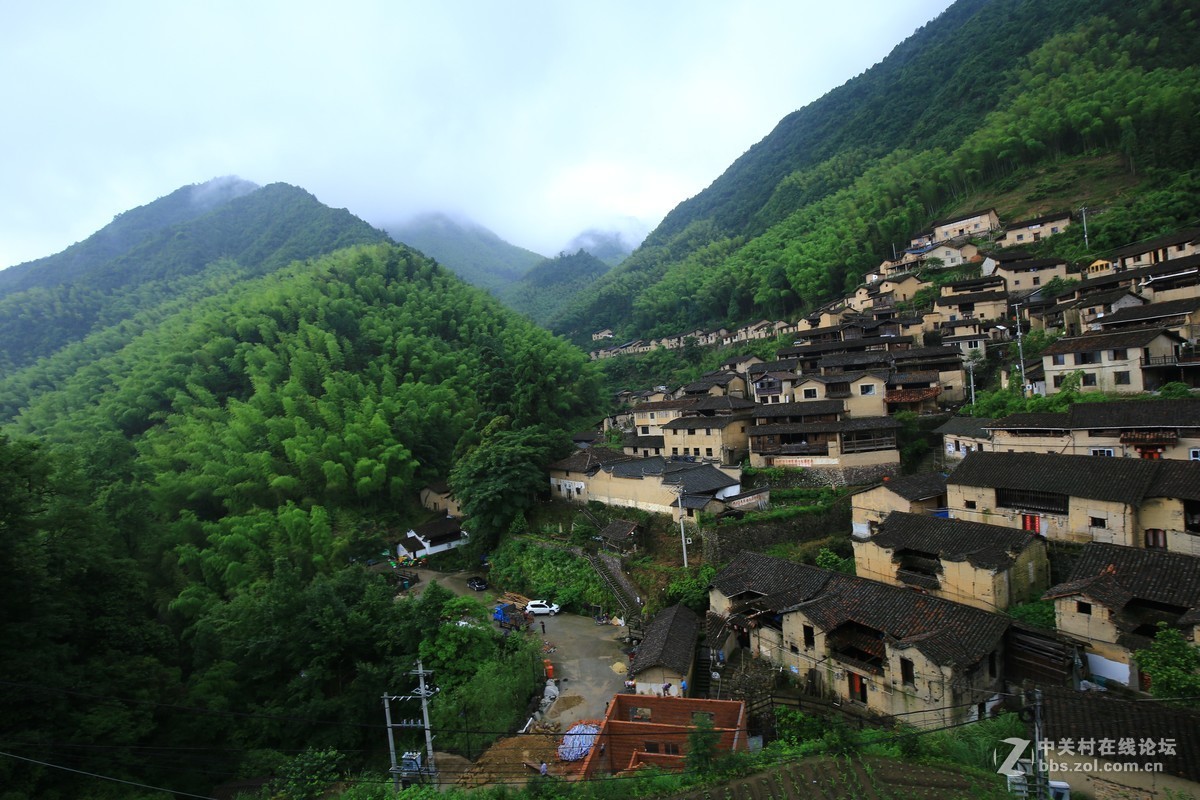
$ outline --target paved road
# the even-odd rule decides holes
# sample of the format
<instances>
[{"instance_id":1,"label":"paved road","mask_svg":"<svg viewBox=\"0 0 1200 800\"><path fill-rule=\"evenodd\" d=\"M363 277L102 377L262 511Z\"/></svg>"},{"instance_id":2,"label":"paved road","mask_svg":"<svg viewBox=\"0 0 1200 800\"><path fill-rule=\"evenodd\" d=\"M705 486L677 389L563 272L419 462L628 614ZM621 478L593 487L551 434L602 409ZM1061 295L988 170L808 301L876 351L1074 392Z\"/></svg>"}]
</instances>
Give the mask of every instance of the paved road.
<instances>
[{"instance_id":1,"label":"paved road","mask_svg":"<svg viewBox=\"0 0 1200 800\"><path fill-rule=\"evenodd\" d=\"M611 625L597 625L592 618L562 612L554 616L537 616L532 628L538 636L551 643L558 649L549 655L561 693L559 698L548 711L547 718L561 722L564 731L580 719L601 719L612 696L623 689L628 658L622 650L625 628ZM489 605L493 605L499 593L493 589L475 592L467 588L466 580L478 572L442 573L420 568L421 583L417 587L422 588L434 579L457 595L472 596ZM544 637L540 629L543 622L545 627Z\"/></svg>"}]
</instances>

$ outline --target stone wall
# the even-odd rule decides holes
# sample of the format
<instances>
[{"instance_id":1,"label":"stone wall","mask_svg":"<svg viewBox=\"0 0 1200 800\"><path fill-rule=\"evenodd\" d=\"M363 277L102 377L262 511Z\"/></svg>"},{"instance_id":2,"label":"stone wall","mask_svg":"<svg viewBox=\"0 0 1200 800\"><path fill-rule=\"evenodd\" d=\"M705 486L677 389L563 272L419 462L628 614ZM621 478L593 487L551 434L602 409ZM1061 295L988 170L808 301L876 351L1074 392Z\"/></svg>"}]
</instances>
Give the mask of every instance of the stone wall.
<instances>
[{"instance_id":1,"label":"stone wall","mask_svg":"<svg viewBox=\"0 0 1200 800\"><path fill-rule=\"evenodd\" d=\"M726 524L707 527L701 532L704 558L707 563L722 564L730 560L743 550L760 551L779 543L812 541L834 535L849 536L851 528L851 505L848 498L842 498L825 512L801 515L787 519L751 523Z\"/></svg>"}]
</instances>

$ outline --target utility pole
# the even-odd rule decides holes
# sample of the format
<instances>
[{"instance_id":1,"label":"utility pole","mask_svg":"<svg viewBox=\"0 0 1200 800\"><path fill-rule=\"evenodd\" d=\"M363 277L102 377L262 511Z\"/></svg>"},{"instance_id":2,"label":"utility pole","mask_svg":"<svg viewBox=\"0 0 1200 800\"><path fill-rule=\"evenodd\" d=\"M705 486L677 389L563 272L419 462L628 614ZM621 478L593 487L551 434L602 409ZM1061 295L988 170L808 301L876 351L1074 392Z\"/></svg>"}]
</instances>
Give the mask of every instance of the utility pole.
<instances>
[{"instance_id":1,"label":"utility pole","mask_svg":"<svg viewBox=\"0 0 1200 800\"><path fill-rule=\"evenodd\" d=\"M679 501L680 524L680 530L683 560L683 566L686 570L688 566L687 539L685 531L684 512L684 488L681 482L678 503Z\"/></svg>"},{"instance_id":2,"label":"utility pole","mask_svg":"<svg viewBox=\"0 0 1200 800\"><path fill-rule=\"evenodd\" d=\"M437 783L437 774L428 706L428 700L439 690L427 688L425 681L425 675L431 675L433 671L425 670L419 658L415 669L408 674L418 676L418 686L411 695L395 695L383 694L383 700L391 765L390 770L393 777L394 789L398 792L401 787L401 777L415 774L421 777L429 777L433 783ZM395 728L424 729L426 748L426 760L424 765L419 766L419 755L414 753L406 753L402 764L398 764L393 732ZM422 708L422 719L402 720L396 723L392 721L390 706L392 701L410 701L414 699L420 699Z\"/></svg>"},{"instance_id":3,"label":"utility pole","mask_svg":"<svg viewBox=\"0 0 1200 800\"><path fill-rule=\"evenodd\" d=\"M1089 247L1088 242L1087 217L1086 218L1087 209L1085 205L1081 209L1082 217L1083 229L1085 241L1085 248Z\"/></svg>"},{"instance_id":4,"label":"utility pole","mask_svg":"<svg viewBox=\"0 0 1200 800\"><path fill-rule=\"evenodd\" d=\"M1042 705L1043 697L1041 689L1034 689L1032 693L1034 701L1034 733L1032 762L1033 766L1034 796L1040 800L1045 800L1048 796L1048 773L1043 769L1041 744L1042 736Z\"/></svg>"},{"instance_id":5,"label":"utility pole","mask_svg":"<svg viewBox=\"0 0 1200 800\"><path fill-rule=\"evenodd\" d=\"M1021 382L1021 394L1024 399L1027 395L1026 388L1027 386L1023 351L1022 328L1022 324L1019 311L1021 304L1019 303L1014 305L1014 309L1016 313L1015 322L1016 326Z\"/></svg>"}]
</instances>

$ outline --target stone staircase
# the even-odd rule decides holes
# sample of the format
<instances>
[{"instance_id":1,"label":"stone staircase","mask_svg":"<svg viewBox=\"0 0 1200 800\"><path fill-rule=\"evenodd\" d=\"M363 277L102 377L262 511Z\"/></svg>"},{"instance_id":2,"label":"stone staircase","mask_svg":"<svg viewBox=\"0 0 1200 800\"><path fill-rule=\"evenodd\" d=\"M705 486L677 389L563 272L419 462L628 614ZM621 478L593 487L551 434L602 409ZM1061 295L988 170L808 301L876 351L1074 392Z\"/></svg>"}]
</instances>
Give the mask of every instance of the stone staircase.
<instances>
[{"instance_id":1,"label":"stone staircase","mask_svg":"<svg viewBox=\"0 0 1200 800\"><path fill-rule=\"evenodd\" d=\"M609 589L615 598L628 627L632 630L641 628L641 604L632 587L620 571L620 562L616 558L597 553L586 553L584 554L601 580Z\"/></svg>"}]
</instances>

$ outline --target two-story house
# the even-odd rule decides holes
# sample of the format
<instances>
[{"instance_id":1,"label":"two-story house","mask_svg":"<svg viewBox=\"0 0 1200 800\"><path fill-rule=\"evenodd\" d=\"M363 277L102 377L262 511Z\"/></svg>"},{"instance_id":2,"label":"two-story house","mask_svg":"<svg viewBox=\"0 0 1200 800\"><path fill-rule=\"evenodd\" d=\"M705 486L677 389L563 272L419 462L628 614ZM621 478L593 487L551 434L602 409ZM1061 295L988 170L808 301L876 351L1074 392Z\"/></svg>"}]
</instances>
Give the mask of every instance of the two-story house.
<instances>
[{"instance_id":1,"label":"two-story house","mask_svg":"<svg viewBox=\"0 0 1200 800\"><path fill-rule=\"evenodd\" d=\"M889 514L872 536L855 535L853 541L856 575L897 586L912 588L938 597L991 611L1003 611L1014 604L1038 599L1049 585L1049 565L1045 540L1038 535L1018 529L922 514L896 511Z\"/></svg>"},{"instance_id":2,"label":"two-story house","mask_svg":"<svg viewBox=\"0 0 1200 800\"><path fill-rule=\"evenodd\" d=\"M1150 645L1160 623L1181 631L1188 642L1198 643L1197 630L1200 619L1200 558L1190 555L1094 543L1086 546L1076 561L1068 580L1051 588L1045 595L1055 603L1056 625L1060 632L1086 642L1088 667L1092 675L1133 687L1149 690L1148 680L1140 675L1131 654Z\"/></svg>"},{"instance_id":3,"label":"two-story house","mask_svg":"<svg viewBox=\"0 0 1200 800\"><path fill-rule=\"evenodd\" d=\"M1071 216L1069 211L1051 212L1034 218L1017 221L1006 225L1004 235L997 240L997 245L1003 248L1028 245L1039 241L1050 236L1056 235L1066 229L1071 224Z\"/></svg>"},{"instance_id":4,"label":"two-story house","mask_svg":"<svg viewBox=\"0 0 1200 800\"><path fill-rule=\"evenodd\" d=\"M1085 543L1093 541L1200 555L1200 462L1029 453L971 452L947 478L947 506L952 517L1037 532L1052 540Z\"/></svg>"},{"instance_id":5,"label":"two-story house","mask_svg":"<svg viewBox=\"0 0 1200 800\"><path fill-rule=\"evenodd\" d=\"M1097 391L1138 393L1155 389L1165 383L1183 377L1178 373L1187 363L1179 357L1177 349L1184 339L1164 328L1143 328L1104 333L1092 333L1058 340L1043 350L1041 359L1046 379L1046 392L1053 395L1060 390L1067 376L1077 371L1082 372L1081 391ZM1195 366L1200 368L1200 359L1196 359Z\"/></svg>"},{"instance_id":6,"label":"two-story house","mask_svg":"<svg viewBox=\"0 0 1200 800\"><path fill-rule=\"evenodd\" d=\"M912 475L887 478L875 487L857 492L851 497L852 515L852 535L857 538L866 538L875 534L885 518L894 511L929 514L946 507L946 476L940 473L921 473Z\"/></svg>"}]
</instances>

